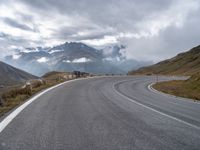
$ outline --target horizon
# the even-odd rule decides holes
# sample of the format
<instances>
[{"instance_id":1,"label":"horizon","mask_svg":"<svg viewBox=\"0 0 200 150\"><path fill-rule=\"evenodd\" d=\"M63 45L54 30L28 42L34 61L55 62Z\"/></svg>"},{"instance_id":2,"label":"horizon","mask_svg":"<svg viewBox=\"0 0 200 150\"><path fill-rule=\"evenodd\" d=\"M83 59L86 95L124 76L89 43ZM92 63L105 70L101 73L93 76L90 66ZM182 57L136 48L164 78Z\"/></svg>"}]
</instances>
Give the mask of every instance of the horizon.
<instances>
[{"instance_id":1,"label":"horizon","mask_svg":"<svg viewBox=\"0 0 200 150\"><path fill-rule=\"evenodd\" d=\"M114 46L120 46L118 45L108 45L104 47L96 47L83 42L77 41L66 41L68 42L64 42L49 46L43 46L23 47L14 48L14 50L13 48L14 52L13 55L18 53L18 51L15 51L16 50L20 50L20 52L30 53L25 50L26 49L33 48L37 49L38 48L42 48L41 52L42 51L47 51L47 49L42 49L45 48L49 48L49 49L53 48L57 46L63 45L67 43L81 43L93 48L100 51L101 50L107 47ZM166 60L170 59L177 56L179 54L184 53L189 51L193 48L200 46L200 43L199 45L195 45L188 49L182 50L179 52L178 52L171 56L161 59L157 60L158 61L152 60L146 60L150 62L152 63L150 65L158 63L163 61ZM142 61L136 58L130 58L126 60L133 60L131 59L138 61ZM0 55L0 59L1 59L0 61L4 62L6 60L4 60L2 56L2 59ZM10 54L4 55L6 56L10 56L13 54L8 53ZM23 51L24 50L26 51Z\"/></svg>"}]
</instances>

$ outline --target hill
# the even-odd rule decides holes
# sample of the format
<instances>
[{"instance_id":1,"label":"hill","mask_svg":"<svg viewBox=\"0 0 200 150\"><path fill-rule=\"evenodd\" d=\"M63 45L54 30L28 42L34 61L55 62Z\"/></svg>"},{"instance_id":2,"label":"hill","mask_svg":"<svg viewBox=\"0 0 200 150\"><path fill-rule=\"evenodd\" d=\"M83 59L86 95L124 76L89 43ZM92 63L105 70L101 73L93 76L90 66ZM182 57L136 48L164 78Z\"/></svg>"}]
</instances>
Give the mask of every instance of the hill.
<instances>
[{"instance_id":1,"label":"hill","mask_svg":"<svg viewBox=\"0 0 200 150\"><path fill-rule=\"evenodd\" d=\"M192 75L198 72L200 72L200 46L197 46L186 52L178 54L178 55L170 59L163 61L151 66L141 68L137 70L129 72L129 75L142 74L154 74L173 75Z\"/></svg>"},{"instance_id":2,"label":"hill","mask_svg":"<svg viewBox=\"0 0 200 150\"><path fill-rule=\"evenodd\" d=\"M36 79L37 77L28 73L24 71L11 66L1 61L0 62L0 85L3 86L9 86L21 83L27 80L32 79Z\"/></svg>"}]
</instances>

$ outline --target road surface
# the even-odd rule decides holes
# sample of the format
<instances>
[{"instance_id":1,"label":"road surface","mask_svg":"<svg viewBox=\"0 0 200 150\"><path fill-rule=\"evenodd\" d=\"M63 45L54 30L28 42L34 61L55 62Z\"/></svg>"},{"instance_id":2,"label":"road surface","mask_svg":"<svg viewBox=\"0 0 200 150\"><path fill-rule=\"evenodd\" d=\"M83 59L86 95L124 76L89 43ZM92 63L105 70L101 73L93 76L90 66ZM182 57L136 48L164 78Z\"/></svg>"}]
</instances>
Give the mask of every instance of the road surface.
<instances>
[{"instance_id":1,"label":"road surface","mask_svg":"<svg viewBox=\"0 0 200 150\"><path fill-rule=\"evenodd\" d=\"M176 98L153 92L147 87L150 83L155 82L156 78L152 76L145 77L143 76L137 76L133 77L105 77L85 79L67 83L52 90L44 94L35 100L16 116L0 134L0 150L184 150L200 150L200 104L178 98ZM159 80L168 80L169 78L159 76Z\"/></svg>"}]
</instances>

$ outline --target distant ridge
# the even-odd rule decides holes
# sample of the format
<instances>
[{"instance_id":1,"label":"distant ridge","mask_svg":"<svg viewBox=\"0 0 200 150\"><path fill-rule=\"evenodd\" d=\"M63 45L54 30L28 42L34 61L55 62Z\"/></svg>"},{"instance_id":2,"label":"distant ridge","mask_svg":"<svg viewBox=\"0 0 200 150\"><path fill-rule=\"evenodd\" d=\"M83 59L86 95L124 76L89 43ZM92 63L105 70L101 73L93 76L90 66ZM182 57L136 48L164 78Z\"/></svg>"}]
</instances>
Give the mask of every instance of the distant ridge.
<instances>
[{"instance_id":1,"label":"distant ridge","mask_svg":"<svg viewBox=\"0 0 200 150\"><path fill-rule=\"evenodd\" d=\"M143 61L137 61L133 59L127 59L121 52L127 47L123 45L113 45L105 47L101 49L97 49L80 42L65 42L65 43L52 47L43 47L23 48L15 49L15 53L4 57L3 61L11 65L31 73L38 76L41 76L48 72L52 71L67 72L73 72L74 70L78 71L91 73L98 74L126 74L129 70L136 69L142 66L149 64L149 62Z\"/></svg>"},{"instance_id":2,"label":"distant ridge","mask_svg":"<svg viewBox=\"0 0 200 150\"><path fill-rule=\"evenodd\" d=\"M196 47L195 47L188 51L183 53L181 53L174 57L170 59L162 61L154 65L146 67L144 67L134 71L134 70L129 72L129 75L144 74L154 74L173 75L192 75L196 73L200 72L200 45Z\"/></svg>"},{"instance_id":3,"label":"distant ridge","mask_svg":"<svg viewBox=\"0 0 200 150\"><path fill-rule=\"evenodd\" d=\"M18 84L30 79L34 79L39 78L26 72L22 70L16 68L1 61L0 62L0 85L7 86Z\"/></svg>"}]
</instances>

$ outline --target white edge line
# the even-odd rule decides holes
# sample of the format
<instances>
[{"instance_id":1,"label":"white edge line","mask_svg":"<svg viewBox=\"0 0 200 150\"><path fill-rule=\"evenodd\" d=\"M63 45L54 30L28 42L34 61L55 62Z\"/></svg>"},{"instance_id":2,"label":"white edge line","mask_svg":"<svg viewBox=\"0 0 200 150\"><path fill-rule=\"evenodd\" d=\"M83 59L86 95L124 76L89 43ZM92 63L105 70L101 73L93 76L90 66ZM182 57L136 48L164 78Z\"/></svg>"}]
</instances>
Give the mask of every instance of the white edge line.
<instances>
[{"instance_id":1,"label":"white edge line","mask_svg":"<svg viewBox=\"0 0 200 150\"><path fill-rule=\"evenodd\" d=\"M116 93L125 98L131 102L132 102L143 107L148 109L159 114L172 119L185 124L198 130L200 130L200 127L197 126L189 123L180 119L177 118L164 113L155 109L145 105L134 100L122 94L115 89L115 85L119 83L115 83L114 85L113 83L113 87L116 92Z\"/></svg>"},{"instance_id":2,"label":"white edge line","mask_svg":"<svg viewBox=\"0 0 200 150\"><path fill-rule=\"evenodd\" d=\"M80 79L75 79L64 82L49 88L45 90L31 98L23 104L17 108L6 117L0 122L0 134L12 120L23 110L30 104L38 98L49 91L65 84L70 82L74 82L74 81L87 79L89 78L82 78Z\"/></svg>"}]
</instances>

